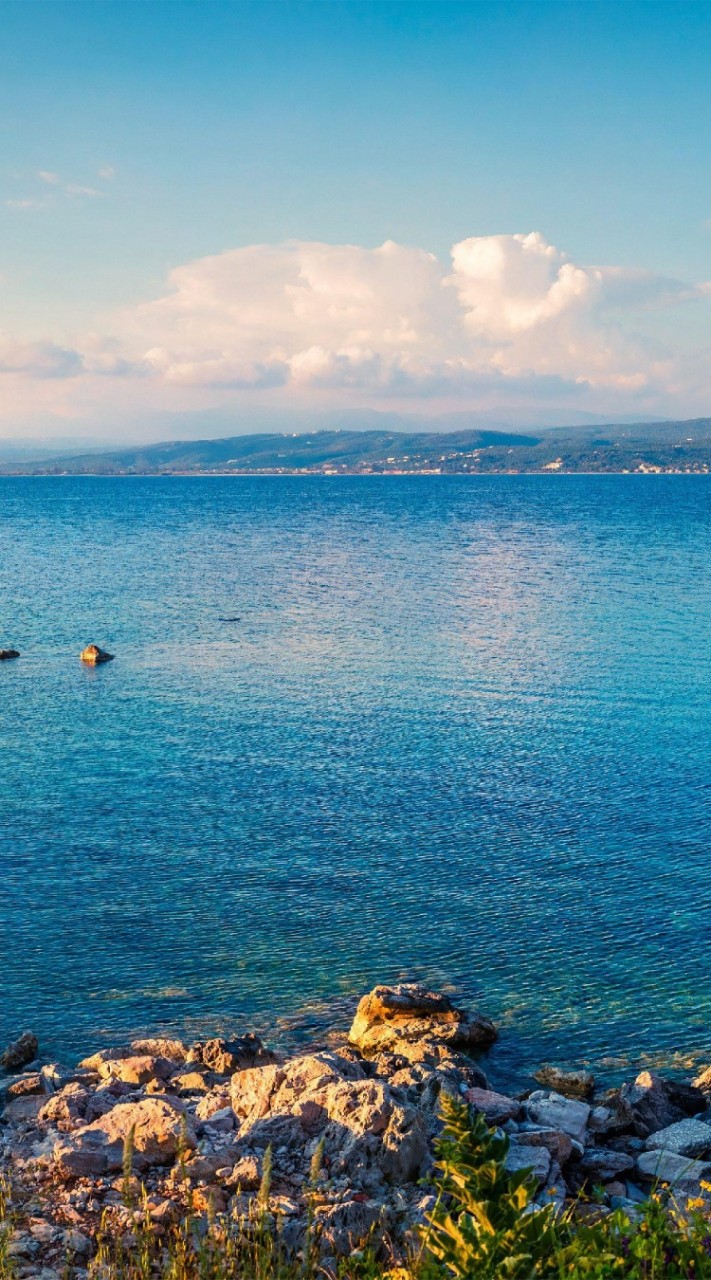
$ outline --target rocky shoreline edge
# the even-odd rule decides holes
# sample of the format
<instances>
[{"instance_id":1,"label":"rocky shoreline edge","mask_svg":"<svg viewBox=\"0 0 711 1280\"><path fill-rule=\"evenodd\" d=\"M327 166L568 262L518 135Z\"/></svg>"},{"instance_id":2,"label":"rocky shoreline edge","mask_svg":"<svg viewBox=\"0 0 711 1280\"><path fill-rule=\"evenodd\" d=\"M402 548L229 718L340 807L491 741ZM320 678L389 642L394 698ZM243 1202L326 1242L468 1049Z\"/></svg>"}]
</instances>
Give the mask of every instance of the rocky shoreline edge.
<instances>
[{"instance_id":1,"label":"rocky shoreline edge","mask_svg":"<svg viewBox=\"0 0 711 1280\"><path fill-rule=\"evenodd\" d=\"M254 1034L188 1044L169 1038L145 1039L94 1054L69 1071L50 1063L33 1070L38 1044L26 1033L3 1054L0 1168L12 1214L12 1229L5 1247L19 1280L59 1278L70 1258L77 1275L91 1266L101 1234L129 1239L140 1215L157 1235L189 1215L206 1223L225 1213L238 1221L264 1192L265 1165L271 1165L267 1208L285 1246L299 1250L309 1224L316 1224L323 1252L334 1259L349 1254L369 1237L387 1236L390 1250L404 1249L435 1203L434 1142L440 1130L441 1094L452 1094L509 1136L508 1169L530 1169L538 1205L593 1207L596 1215L623 1209L632 1217L659 1182L711 1208L711 1065L686 1084L645 1071L616 1089L598 1089L591 1073L544 1066L535 1074L541 1088L512 1097L490 1089L481 1060L498 1036L489 1018L456 1007L447 996L415 984L377 987L361 999L346 1042L287 1055L274 1053ZM127 1180L142 1202L127 1196Z\"/></svg>"}]
</instances>

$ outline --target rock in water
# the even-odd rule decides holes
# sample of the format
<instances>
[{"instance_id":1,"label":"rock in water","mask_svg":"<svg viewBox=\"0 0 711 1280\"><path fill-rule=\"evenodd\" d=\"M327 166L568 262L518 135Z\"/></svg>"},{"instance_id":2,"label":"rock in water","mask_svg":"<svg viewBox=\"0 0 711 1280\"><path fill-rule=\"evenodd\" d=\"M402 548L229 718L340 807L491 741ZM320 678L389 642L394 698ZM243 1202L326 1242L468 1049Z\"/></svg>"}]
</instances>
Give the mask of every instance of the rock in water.
<instances>
[{"instance_id":1,"label":"rock in water","mask_svg":"<svg viewBox=\"0 0 711 1280\"><path fill-rule=\"evenodd\" d=\"M545 1065L533 1073L535 1079L547 1088L567 1097L586 1099L594 1092L595 1078L591 1072L584 1070L568 1071L549 1065Z\"/></svg>"},{"instance_id":2,"label":"rock in water","mask_svg":"<svg viewBox=\"0 0 711 1280\"><path fill-rule=\"evenodd\" d=\"M29 1032L25 1032L14 1042L10 1044L0 1058L0 1064L8 1071L16 1071L33 1061L37 1054L38 1048L38 1041L36 1036Z\"/></svg>"},{"instance_id":3,"label":"rock in water","mask_svg":"<svg viewBox=\"0 0 711 1280\"><path fill-rule=\"evenodd\" d=\"M21 654L16 650L11 648L9 649L0 649L0 661L18 658Z\"/></svg>"},{"instance_id":4,"label":"rock in water","mask_svg":"<svg viewBox=\"0 0 711 1280\"><path fill-rule=\"evenodd\" d=\"M95 644L89 644L82 652L80 656L81 661L89 665L98 665L113 660L114 655L103 650Z\"/></svg>"},{"instance_id":5,"label":"rock in water","mask_svg":"<svg viewBox=\"0 0 711 1280\"><path fill-rule=\"evenodd\" d=\"M366 1053L400 1053L409 1058L408 1046L424 1041L433 1041L453 1048L467 1051L488 1049L497 1037L496 1027L489 1019L478 1013L468 1014L454 1006L446 995L429 991L423 986L408 983L395 986L378 986L360 1001L349 1034L349 1041Z\"/></svg>"}]
</instances>

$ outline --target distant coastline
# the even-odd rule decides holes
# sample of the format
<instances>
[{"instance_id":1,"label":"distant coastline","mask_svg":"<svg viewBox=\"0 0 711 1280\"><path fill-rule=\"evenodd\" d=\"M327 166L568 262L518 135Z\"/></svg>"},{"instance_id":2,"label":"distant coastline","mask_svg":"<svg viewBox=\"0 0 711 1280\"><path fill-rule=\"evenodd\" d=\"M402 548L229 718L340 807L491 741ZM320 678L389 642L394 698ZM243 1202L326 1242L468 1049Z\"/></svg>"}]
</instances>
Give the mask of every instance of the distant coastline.
<instances>
[{"instance_id":1,"label":"distant coastline","mask_svg":"<svg viewBox=\"0 0 711 1280\"><path fill-rule=\"evenodd\" d=\"M638 474L711 475L711 417L689 421L557 428L528 433L473 429L446 433L331 430L308 433L270 433L191 441L182 440L109 451L92 450L81 454L60 453L40 459L0 459L0 476L92 475L96 476L233 475L295 476L316 475L461 475Z\"/></svg>"},{"instance_id":2,"label":"distant coastline","mask_svg":"<svg viewBox=\"0 0 711 1280\"><path fill-rule=\"evenodd\" d=\"M514 478L518 477L543 478L552 476L569 477L598 477L662 476L709 477L711 468L697 469L650 468L635 470L609 470L589 471L564 469L533 471L453 471L417 470L407 471L345 470L336 472L321 470L256 470L130 471L103 472L99 471L4 471L0 466L0 479L120 479L251 478L258 479L281 478L381 478L469 476L473 478Z\"/></svg>"}]
</instances>

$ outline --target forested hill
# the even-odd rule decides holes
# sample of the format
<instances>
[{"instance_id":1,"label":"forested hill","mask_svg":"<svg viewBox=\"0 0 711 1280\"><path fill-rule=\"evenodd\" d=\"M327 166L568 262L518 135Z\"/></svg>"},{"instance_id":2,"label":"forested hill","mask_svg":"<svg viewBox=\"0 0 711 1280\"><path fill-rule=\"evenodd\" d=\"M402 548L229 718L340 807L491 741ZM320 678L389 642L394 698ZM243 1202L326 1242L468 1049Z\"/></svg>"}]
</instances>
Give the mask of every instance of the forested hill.
<instances>
[{"instance_id":1,"label":"forested hill","mask_svg":"<svg viewBox=\"0 0 711 1280\"><path fill-rule=\"evenodd\" d=\"M236 473L339 473L343 474L396 473L680 472L705 473L711 472L711 418L672 422L556 428L527 433L463 429L455 432L323 430L299 434L253 434L209 440L168 442L107 452L93 451L71 456L66 454L44 460L8 461L0 466L2 474L84 474L131 475Z\"/></svg>"}]
</instances>

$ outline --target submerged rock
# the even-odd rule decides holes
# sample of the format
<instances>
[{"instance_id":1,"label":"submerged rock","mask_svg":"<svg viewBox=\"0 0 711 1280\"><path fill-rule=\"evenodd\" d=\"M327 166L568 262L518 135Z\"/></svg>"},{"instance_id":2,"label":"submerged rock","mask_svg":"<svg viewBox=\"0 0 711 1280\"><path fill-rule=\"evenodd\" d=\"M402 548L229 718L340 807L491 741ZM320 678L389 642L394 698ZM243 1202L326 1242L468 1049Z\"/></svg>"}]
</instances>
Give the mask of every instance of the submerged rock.
<instances>
[{"instance_id":1,"label":"submerged rock","mask_svg":"<svg viewBox=\"0 0 711 1280\"><path fill-rule=\"evenodd\" d=\"M80 656L80 660L88 665L98 665L113 660L114 656L106 651L102 650L98 645L92 643L85 647Z\"/></svg>"},{"instance_id":2,"label":"submerged rock","mask_svg":"<svg viewBox=\"0 0 711 1280\"><path fill-rule=\"evenodd\" d=\"M584 1070L571 1071L565 1070L549 1065L545 1065L534 1073L534 1078L541 1084L566 1097L586 1099L592 1095L595 1084L595 1077L591 1072Z\"/></svg>"},{"instance_id":3,"label":"submerged rock","mask_svg":"<svg viewBox=\"0 0 711 1280\"><path fill-rule=\"evenodd\" d=\"M29 1032L25 1032L14 1042L9 1045L0 1058L0 1064L7 1071L17 1071L34 1060L38 1051L38 1041L36 1036Z\"/></svg>"}]
</instances>

